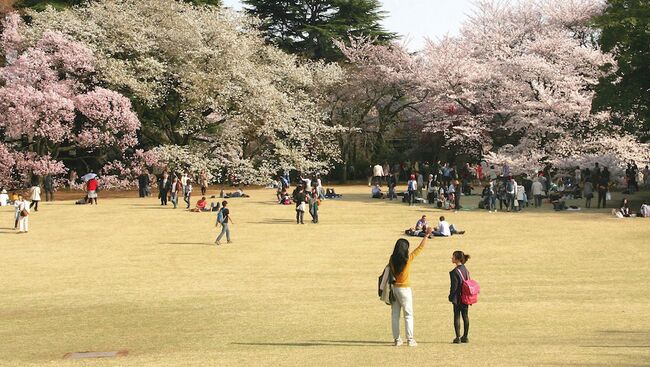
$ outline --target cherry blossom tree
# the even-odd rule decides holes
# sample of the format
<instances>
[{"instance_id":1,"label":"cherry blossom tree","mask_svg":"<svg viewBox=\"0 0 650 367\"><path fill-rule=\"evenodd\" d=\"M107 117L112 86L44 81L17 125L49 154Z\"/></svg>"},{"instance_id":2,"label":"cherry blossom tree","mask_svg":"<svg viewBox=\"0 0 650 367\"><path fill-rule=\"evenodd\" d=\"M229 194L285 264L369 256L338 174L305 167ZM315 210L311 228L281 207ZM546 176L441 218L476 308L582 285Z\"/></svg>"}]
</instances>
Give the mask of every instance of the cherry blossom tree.
<instances>
[{"instance_id":1,"label":"cherry blossom tree","mask_svg":"<svg viewBox=\"0 0 650 367\"><path fill-rule=\"evenodd\" d=\"M421 59L413 58L402 44L379 45L369 38L357 38L349 40L349 45L339 41L335 42L350 63L346 69L346 81L331 92L330 112L333 120L347 127L350 133L341 136L339 143L343 152L344 164L343 179L347 177L348 165L360 160L386 159L388 155L395 154L389 147L388 140L396 135L395 132L412 125L417 121L418 107L434 93L423 87Z\"/></svg>"},{"instance_id":2,"label":"cherry blossom tree","mask_svg":"<svg viewBox=\"0 0 650 367\"><path fill-rule=\"evenodd\" d=\"M436 41L430 40L422 53L413 55L403 52L396 46L374 46L367 42L360 42L342 49L354 67L351 79L361 74L359 88L350 88L346 91L359 90L359 99L372 108L351 108L363 117L354 120L356 129L366 128L377 114L375 102L385 97L373 98L366 91L382 91L385 85L396 85L388 95L399 95L399 104L409 107L400 111L399 120L406 120L412 126L436 137L452 152L485 159L495 165L509 165L514 173L532 173L548 164L566 165L568 160L583 162L577 157L612 152L609 138L621 142L620 149L615 150L618 161L611 165L619 167L628 159L647 161L640 152L648 149L613 124L608 113L592 113L595 84L607 73L603 66L613 63L612 55L601 51L595 42L598 32L591 28L589 20L604 10L605 1L580 0L498 1L483 0L476 3L476 10L455 37L448 36Z\"/></svg>"},{"instance_id":3,"label":"cherry blossom tree","mask_svg":"<svg viewBox=\"0 0 650 367\"><path fill-rule=\"evenodd\" d=\"M266 44L253 19L226 9L191 5L171 0L118 1L102 0L62 11L49 10L33 14L33 33L35 38L50 28L59 31L87 45L97 56L96 68L97 78L114 90L120 91L129 96L143 124L142 139L147 146L169 146L158 149L168 157L172 166L179 160L168 155L173 151L185 157L190 154L211 163L209 169L214 179L235 176L242 182L266 182L273 174L286 169L326 173L340 155L336 137L342 129L328 120L325 91L342 81L343 73L337 65L317 62L301 62L296 58Z\"/></svg>"},{"instance_id":4,"label":"cherry blossom tree","mask_svg":"<svg viewBox=\"0 0 650 367\"><path fill-rule=\"evenodd\" d=\"M616 150L619 163L638 156L639 143L609 122L611 117L605 113L592 113L593 90L599 78L605 75L603 66L613 63L612 55L602 52L593 41L598 35L589 26L589 20L604 10L605 1L577 0L568 1L545 0L512 2L478 1L476 12L463 27L459 37L446 37L436 42L430 40L424 55L428 76L427 84L433 90L446 90L442 97L434 101L432 119L427 129L446 134L448 145L463 146L473 151L482 150L489 162L496 164L508 159L511 167L521 167L522 171L549 163L566 162L569 157L579 163L578 157L607 152L608 143L599 140L613 138L625 143L629 149Z\"/></svg>"},{"instance_id":5,"label":"cherry blossom tree","mask_svg":"<svg viewBox=\"0 0 650 367\"><path fill-rule=\"evenodd\" d=\"M94 77L94 57L88 48L60 33L47 31L32 43L22 37L19 31L19 18L15 13L5 19L1 41L1 48L6 60L6 65L0 67L0 149L2 153L2 168L1 185L19 185L28 183L33 176L52 175L63 175L72 164L79 164L86 170L99 169L107 161L128 156L132 147L138 143L136 133L140 126L139 120L132 110L130 101L118 93L99 86Z\"/></svg>"}]
</instances>

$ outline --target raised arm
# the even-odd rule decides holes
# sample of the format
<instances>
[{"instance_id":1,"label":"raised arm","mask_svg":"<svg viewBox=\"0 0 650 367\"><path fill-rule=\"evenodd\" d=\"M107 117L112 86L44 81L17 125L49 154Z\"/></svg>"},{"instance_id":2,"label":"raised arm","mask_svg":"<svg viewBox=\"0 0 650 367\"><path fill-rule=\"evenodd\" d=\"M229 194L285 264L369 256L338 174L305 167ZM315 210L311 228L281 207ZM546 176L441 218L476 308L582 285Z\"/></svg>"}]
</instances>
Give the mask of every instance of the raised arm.
<instances>
[{"instance_id":1,"label":"raised arm","mask_svg":"<svg viewBox=\"0 0 650 367\"><path fill-rule=\"evenodd\" d=\"M420 244L409 256L410 259L412 259L419 255L420 252L422 252L425 246L428 239L432 232L432 228L428 227L425 232L425 235Z\"/></svg>"}]
</instances>

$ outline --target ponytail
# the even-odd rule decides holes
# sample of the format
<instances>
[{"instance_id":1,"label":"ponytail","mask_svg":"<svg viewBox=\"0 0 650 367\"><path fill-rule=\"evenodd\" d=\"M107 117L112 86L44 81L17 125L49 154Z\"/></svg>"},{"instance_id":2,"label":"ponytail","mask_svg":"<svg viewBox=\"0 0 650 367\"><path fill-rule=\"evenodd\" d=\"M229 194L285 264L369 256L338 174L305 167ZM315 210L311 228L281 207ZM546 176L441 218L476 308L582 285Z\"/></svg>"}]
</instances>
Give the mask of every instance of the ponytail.
<instances>
[{"instance_id":1,"label":"ponytail","mask_svg":"<svg viewBox=\"0 0 650 367\"><path fill-rule=\"evenodd\" d=\"M464 264L470 259L470 255L469 254L465 254L463 251L457 250L456 252L455 250L452 256L462 264Z\"/></svg>"}]
</instances>

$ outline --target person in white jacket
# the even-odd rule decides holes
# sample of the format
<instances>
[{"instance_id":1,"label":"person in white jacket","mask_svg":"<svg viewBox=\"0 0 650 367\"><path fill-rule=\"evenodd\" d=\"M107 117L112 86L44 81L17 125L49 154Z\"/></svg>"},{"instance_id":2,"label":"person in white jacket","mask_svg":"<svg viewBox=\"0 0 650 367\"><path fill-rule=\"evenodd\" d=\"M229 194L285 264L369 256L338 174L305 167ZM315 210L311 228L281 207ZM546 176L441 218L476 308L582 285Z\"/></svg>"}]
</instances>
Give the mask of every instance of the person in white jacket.
<instances>
[{"instance_id":1,"label":"person in white jacket","mask_svg":"<svg viewBox=\"0 0 650 367\"><path fill-rule=\"evenodd\" d=\"M27 233L28 231L29 218L30 206L30 202L22 199L22 195L19 195L19 199L15 205L18 219L19 233ZM26 212L27 215L23 215L23 212Z\"/></svg>"},{"instance_id":2,"label":"person in white jacket","mask_svg":"<svg viewBox=\"0 0 650 367\"><path fill-rule=\"evenodd\" d=\"M39 185L35 183L30 190L31 196L30 210L33 206L35 211L38 211L38 205L41 199L41 189Z\"/></svg>"},{"instance_id":3,"label":"person in white jacket","mask_svg":"<svg viewBox=\"0 0 650 367\"><path fill-rule=\"evenodd\" d=\"M381 185L381 181L382 181L384 176L384 172L383 168L380 164L376 164L373 168L373 182L374 184Z\"/></svg>"},{"instance_id":4,"label":"person in white jacket","mask_svg":"<svg viewBox=\"0 0 650 367\"><path fill-rule=\"evenodd\" d=\"M14 218L15 216L15 221L14 230L18 229L18 227L20 219L20 207L23 200L22 194L18 194L18 198L14 201L13 206L14 204L15 213Z\"/></svg>"},{"instance_id":5,"label":"person in white jacket","mask_svg":"<svg viewBox=\"0 0 650 367\"><path fill-rule=\"evenodd\" d=\"M4 188L0 194L0 206L4 206L8 205L9 201L9 197L6 190Z\"/></svg>"},{"instance_id":6,"label":"person in white jacket","mask_svg":"<svg viewBox=\"0 0 650 367\"><path fill-rule=\"evenodd\" d=\"M525 189L523 185L518 183L516 193L516 199L518 202L518 211L522 210L527 201Z\"/></svg>"}]
</instances>

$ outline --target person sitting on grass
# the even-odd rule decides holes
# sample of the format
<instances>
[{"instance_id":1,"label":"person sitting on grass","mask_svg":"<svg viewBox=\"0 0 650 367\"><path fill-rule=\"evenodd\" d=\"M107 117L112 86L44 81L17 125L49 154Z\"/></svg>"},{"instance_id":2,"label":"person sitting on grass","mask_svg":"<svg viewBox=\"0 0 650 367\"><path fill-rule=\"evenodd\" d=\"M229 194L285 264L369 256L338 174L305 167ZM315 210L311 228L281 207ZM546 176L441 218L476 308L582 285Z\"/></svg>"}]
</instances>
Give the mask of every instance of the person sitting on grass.
<instances>
[{"instance_id":1,"label":"person sitting on grass","mask_svg":"<svg viewBox=\"0 0 650 367\"><path fill-rule=\"evenodd\" d=\"M557 211L566 210L566 206L564 193L557 188L557 186L552 186L549 195L549 199L550 201L553 205L553 209Z\"/></svg>"},{"instance_id":2,"label":"person sitting on grass","mask_svg":"<svg viewBox=\"0 0 650 367\"><path fill-rule=\"evenodd\" d=\"M623 217L629 217L631 216L631 212L629 206L628 200L627 198L623 198L621 205L620 211Z\"/></svg>"},{"instance_id":3,"label":"person sitting on grass","mask_svg":"<svg viewBox=\"0 0 650 367\"><path fill-rule=\"evenodd\" d=\"M285 190L280 202L280 204L285 205L290 205L292 204L292 200L287 191Z\"/></svg>"},{"instance_id":4,"label":"person sitting on grass","mask_svg":"<svg viewBox=\"0 0 650 367\"><path fill-rule=\"evenodd\" d=\"M372 187L372 198L375 199L384 199L384 193L382 193L381 188L378 186L380 185L376 185Z\"/></svg>"},{"instance_id":5,"label":"person sitting on grass","mask_svg":"<svg viewBox=\"0 0 650 367\"><path fill-rule=\"evenodd\" d=\"M438 226L433 230L432 235L438 237L448 237L455 234L461 235L465 233L465 231L460 231L452 224L450 224L446 221L444 216L440 216Z\"/></svg>"},{"instance_id":6,"label":"person sitting on grass","mask_svg":"<svg viewBox=\"0 0 650 367\"><path fill-rule=\"evenodd\" d=\"M641 206L639 211L637 215L637 217L649 218L650 216L650 204L649 206L647 202L644 202Z\"/></svg>"},{"instance_id":7,"label":"person sitting on grass","mask_svg":"<svg viewBox=\"0 0 650 367\"><path fill-rule=\"evenodd\" d=\"M415 230L425 232L426 230L429 226L426 215L422 215L422 216L416 223Z\"/></svg>"},{"instance_id":8,"label":"person sitting on grass","mask_svg":"<svg viewBox=\"0 0 650 367\"><path fill-rule=\"evenodd\" d=\"M245 194L241 188L238 188L237 191L230 193L225 194L224 197L225 198L236 198L240 197L247 198L250 196L246 194Z\"/></svg>"},{"instance_id":9,"label":"person sitting on grass","mask_svg":"<svg viewBox=\"0 0 650 367\"><path fill-rule=\"evenodd\" d=\"M197 201L196 205L197 206L189 211L194 212L208 212L212 210L206 208L207 204L207 201L204 195L200 200Z\"/></svg>"},{"instance_id":10,"label":"person sitting on grass","mask_svg":"<svg viewBox=\"0 0 650 367\"><path fill-rule=\"evenodd\" d=\"M332 188L327 188L325 197L329 199L337 199L342 198L342 195L340 194L335 193L335 190Z\"/></svg>"}]
</instances>

